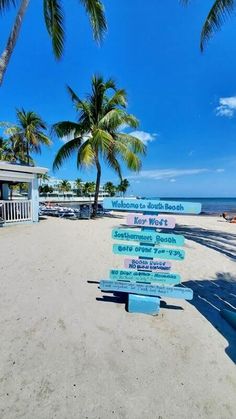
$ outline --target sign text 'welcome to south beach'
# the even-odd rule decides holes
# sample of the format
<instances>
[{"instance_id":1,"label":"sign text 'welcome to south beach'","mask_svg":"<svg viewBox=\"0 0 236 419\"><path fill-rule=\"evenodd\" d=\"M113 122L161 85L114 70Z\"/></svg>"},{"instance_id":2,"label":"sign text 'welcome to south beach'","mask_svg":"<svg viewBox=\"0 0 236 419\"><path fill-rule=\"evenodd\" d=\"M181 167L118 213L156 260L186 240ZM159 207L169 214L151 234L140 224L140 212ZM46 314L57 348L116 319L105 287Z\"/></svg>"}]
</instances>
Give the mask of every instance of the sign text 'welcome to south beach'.
<instances>
[{"instance_id":1,"label":"sign text 'welcome to south beach'","mask_svg":"<svg viewBox=\"0 0 236 419\"><path fill-rule=\"evenodd\" d=\"M105 198L103 205L105 209L111 209L119 211L150 212L169 212L180 213L187 214L185 213L194 214L199 214L201 211L201 204L197 203L188 202L168 201L155 200L141 199L119 199Z\"/></svg>"}]
</instances>

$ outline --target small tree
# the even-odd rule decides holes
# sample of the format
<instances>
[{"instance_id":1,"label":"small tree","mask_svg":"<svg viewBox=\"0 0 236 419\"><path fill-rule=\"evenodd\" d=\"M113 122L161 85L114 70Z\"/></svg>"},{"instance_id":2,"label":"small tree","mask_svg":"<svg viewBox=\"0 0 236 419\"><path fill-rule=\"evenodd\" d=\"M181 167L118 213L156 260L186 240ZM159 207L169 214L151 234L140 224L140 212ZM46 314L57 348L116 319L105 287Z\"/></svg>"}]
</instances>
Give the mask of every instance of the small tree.
<instances>
[{"instance_id":1,"label":"small tree","mask_svg":"<svg viewBox=\"0 0 236 419\"><path fill-rule=\"evenodd\" d=\"M64 180L60 182L59 187L59 189L62 193L63 191L63 195L65 199L65 193L70 191L71 190L71 186L68 180Z\"/></svg>"},{"instance_id":2,"label":"small tree","mask_svg":"<svg viewBox=\"0 0 236 419\"><path fill-rule=\"evenodd\" d=\"M130 185L129 181L127 179L123 179L123 181L122 179L119 185L118 184L117 190L123 194L121 195L125 195L125 194Z\"/></svg>"},{"instance_id":3,"label":"small tree","mask_svg":"<svg viewBox=\"0 0 236 419\"><path fill-rule=\"evenodd\" d=\"M117 188L116 187L112 182L108 182L106 183L105 183L104 187L104 191L108 193L110 197L111 196L115 196Z\"/></svg>"},{"instance_id":4,"label":"small tree","mask_svg":"<svg viewBox=\"0 0 236 419\"><path fill-rule=\"evenodd\" d=\"M75 181L76 187L77 196L81 196L81 195L83 191L83 185L82 180L81 178L77 178Z\"/></svg>"}]
</instances>

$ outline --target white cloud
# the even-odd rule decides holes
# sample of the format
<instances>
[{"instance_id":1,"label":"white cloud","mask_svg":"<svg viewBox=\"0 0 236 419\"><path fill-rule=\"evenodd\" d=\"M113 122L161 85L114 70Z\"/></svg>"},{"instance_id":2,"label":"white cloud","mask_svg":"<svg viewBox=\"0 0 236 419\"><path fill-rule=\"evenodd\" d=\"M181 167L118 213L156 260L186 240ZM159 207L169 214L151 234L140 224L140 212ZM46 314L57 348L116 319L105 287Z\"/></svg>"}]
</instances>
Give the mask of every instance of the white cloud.
<instances>
[{"instance_id":1,"label":"white cloud","mask_svg":"<svg viewBox=\"0 0 236 419\"><path fill-rule=\"evenodd\" d=\"M225 171L225 169L221 168L217 169L216 170L217 173L221 173Z\"/></svg>"},{"instance_id":2,"label":"white cloud","mask_svg":"<svg viewBox=\"0 0 236 419\"><path fill-rule=\"evenodd\" d=\"M66 136L65 136L59 139L64 143L66 143L70 141L74 138L74 131L71 132L71 133Z\"/></svg>"},{"instance_id":3,"label":"white cloud","mask_svg":"<svg viewBox=\"0 0 236 419\"><path fill-rule=\"evenodd\" d=\"M219 105L216 109L216 115L221 117L225 117L232 118L234 115L236 111L236 96L231 96L233 97L229 97L221 98L219 100Z\"/></svg>"},{"instance_id":4,"label":"white cloud","mask_svg":"<svg viewBox=\"0 0 236 419\"><path fill-rule=\"evenodd\" d=\"M62 137L60 140L64 143L66 143L70 141L74 138L74 131L71 132L71 133L66 136ZM87 140L90 136L90 134L87 134L83 136L83 142Z\"/></svg>"},{"instance_id":5,"label":"white cloud","mask_svg":"<svg viewBox=\"0 0 236 419\"><path fill-rule=\"evenodd\" d=\"M134 131L129 134L138 138L145 144L146 144L155 140L157 136L157 134L155 133L151 133L153 134L143 131Z\"/></svg>"},{"instance_id":6,"label":"white cloud","mask_svg":"<svg viewBox=\"0 0 236 419\"><path fill-rule=\"evenodd\" d=\"M170 180L171 183L175 183L176 181L176 179L172 178Z\"/></svg>"},{"instance_id":7,"label":"white cloud","mask_svg":"<svg viewBox=\"0 0 236 419\"><path fill-rule=\"evenodd\" d=\"M147 179L159 180L166 179L173 179L170 181L176 181L175 177L185 176L196 175L201 174L207 172L209 172L209 169L203 168L201 169L166 169L144 170L135 175L129 177L130 179L134 179L138 178Z\"/></svg>"}]
</instances>

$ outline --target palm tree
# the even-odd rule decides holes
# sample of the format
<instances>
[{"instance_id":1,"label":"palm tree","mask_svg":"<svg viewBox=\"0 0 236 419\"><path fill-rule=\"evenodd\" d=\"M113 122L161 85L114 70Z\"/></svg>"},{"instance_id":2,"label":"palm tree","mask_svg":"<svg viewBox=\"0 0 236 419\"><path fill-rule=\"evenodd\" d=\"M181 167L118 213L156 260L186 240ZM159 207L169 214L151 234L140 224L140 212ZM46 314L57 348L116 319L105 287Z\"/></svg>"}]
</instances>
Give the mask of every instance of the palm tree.
<instances>
[{"instance_id":1,"label":"palm tree","mask_svg":"<svg viewBox=\"0 0 236 419\"><path fill-rule=\"evenodd\" d=\"M44 174L38 174L38 178L40 182L40 186L42 186L42 182L46 182L50 180L50 176L46 173Z\"/></svg>"},{"instance_id":2,"label":"palm tree","mask_svg":"<svg viewBox=\"0 0 236 419\"><path fill-rule=\"evenodd\" d=\"M120 183L117 188L119 192L120 192L124 195L129 187L130 185L129 181L126 179L122 179Z\"/></svg>"},{"instance_id":3,"label":"palm tree","mask_svg":"<svg viewBox=\"0 0 236 419\"><path fill-rule=\"evenodd\" d=\"M25 163L25 162L29 165L32 161L30 156L30 152L41 153L41 144L49 146L51 142L44 132L47 128L46 125L38 114L32 111L27 112L23 109L16 111L17 118L18 124L10 127L7 131L10 134L9 141L11 141L13 150L15 149L20 157L20 161Z\"/></svg>"},{"instance_id":4,"label":"palm tree","mask_svg":"<svg viewBox=\"0 0 236 419\"><path fill-rule=\"evenodd\" d=\"M80 196L82 192L83 188L82 178L81 180L81 178L77 178L75 181L76 186L77 196Z\"/></svg>"},{"instance_id":5,"label":"palm tree","mask_svg":"<svg viewBox=\"0 0 236 419\"><path fill-rule=\"evenodd\" d=\"M93 217L97 215L98 197L102 171L101 164L101 159L107 163L112 169L116 171L121 179L121 170L118 158L121 158L130 170L137 171L141 168L141 162L138 155L145 154L146 148L141 140L131 135L119 132L124 124L133 128L138 126L138 122L136 118L126 112L127 103L126 98L126 92L122 89L117 89L114 81L110 79L105 81L101 76L93 76L92 81L92 92L83 100L68 86L68 90L78 112L78 122L63 121L54 125L53 130L59 138L65 137L67 135L73 135L73 139L65 143L58 152L55 158L53 165L54 169L59 168L68 157L77 151L77 167L90 166L95 166L97 172L93 211Z\"/></svg>"},{"instance_id":6,"label":"palm tree","mask_svg":"<svg viewBox=\"0 0 236 419\"><path fill-rule=\"evenodd\" d=\"M0 160L9 161L15 161L14 159L14 155L9 143L10 142L2 137L0 137Z\"/></svg>"},{"instance_id":7,"label":"palm tree","mask_svg":"<svg viewBox=\"0 0 236 419\"><path fill-rule=\"evenodd\" d=\"M95 182L86 182L85 184L84 182L83 189L83 193L87 196L95 193L96 187L96 186Z\"/></svg>"},{"instance_id":8,"label":"palm tree","mask_svg":"<svg viewBox=\"0 0 236 419\"><path fill-rule=\"evenodd\" d=\"M110 182L106 182L104 186L104 191L108 193L110 197L111 196L115 196L116 191L116 187L113 183L109 181Z\"/></svg>"},{"instance_id":9,"label":"palm tree","mask_svg":"<svg viewBox=\"0 0 236 419\"><path fill-rule=\"evenodd\" d=\"M59 189L62 193L63 191L63 195L65 198L65 192L69 192L71 190L71 186L68 180L62 180L59 184Z\"/></svg>"},{"instance_id":10,"label":"palm tree","mask_svg":"<svg viewBox=\"0 0 236 419\"><path fill-rule=\"evenodd\" d=\"M56 58L59 59L62 57L64 46L65 31L64 28L64 14L62 5L63 1L61 0L42 0L43 6L44 18L47 31L51 39L53 51ZM0 57L0 85L1 85L12 54L16 45L22 25L25 15L30 3L30 0L21 0L20 4L14 23L7 41L6 46ZM100 43L107 28L103 5L101 0L79 0L89 17L93 33L94 39ZM0 14L7 10L11 6L16 6L17 2L16 0L0 0ZM68 3L68 0L64 0L64 4Z\"/></svg>"},{"instance_id":11,"label":"palm tree","mask_svg":"<svg viewBox=\"0 0 236 419\"><path fill-rule=\"evenodd\" d=\"M210 10L203 25L201 32L200 43L200 48L203 52L205 45L215 32L219 30L224 22L226 18L233 14L236 5L235 0L214 0L214 1ZM191 0L182 0L182 3L186 4L190 3Z\"/></svg>"}]
</instances>

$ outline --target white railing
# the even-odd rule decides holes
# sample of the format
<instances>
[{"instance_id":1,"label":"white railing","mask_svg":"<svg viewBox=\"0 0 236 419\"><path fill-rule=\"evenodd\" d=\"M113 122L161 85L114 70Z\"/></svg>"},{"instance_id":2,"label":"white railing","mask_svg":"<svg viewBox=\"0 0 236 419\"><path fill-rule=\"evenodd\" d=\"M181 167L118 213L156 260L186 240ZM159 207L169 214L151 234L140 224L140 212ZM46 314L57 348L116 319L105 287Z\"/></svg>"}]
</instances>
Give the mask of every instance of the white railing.
<instances>
[{"instance_id":1,"label":"white railing","mask_svg":"<svg viewBox=\"0 0 236 419\"><path fill-rule=\"evenodd\" d=\"M16 200L10 201L0 201L0 219L2 219L3 223L12 223L28 221L32 221L32 207L31 200L21 201L14 201Z\"/></svg>"}]
</instances>

